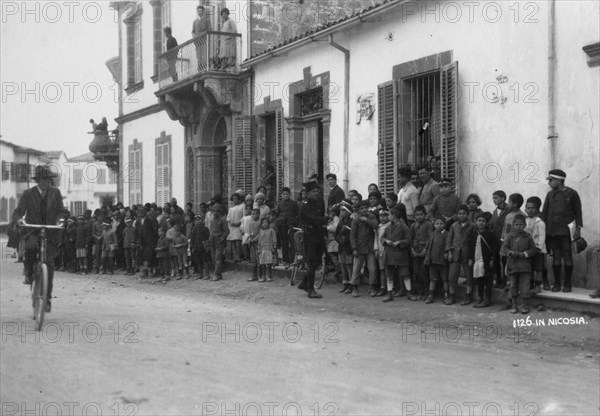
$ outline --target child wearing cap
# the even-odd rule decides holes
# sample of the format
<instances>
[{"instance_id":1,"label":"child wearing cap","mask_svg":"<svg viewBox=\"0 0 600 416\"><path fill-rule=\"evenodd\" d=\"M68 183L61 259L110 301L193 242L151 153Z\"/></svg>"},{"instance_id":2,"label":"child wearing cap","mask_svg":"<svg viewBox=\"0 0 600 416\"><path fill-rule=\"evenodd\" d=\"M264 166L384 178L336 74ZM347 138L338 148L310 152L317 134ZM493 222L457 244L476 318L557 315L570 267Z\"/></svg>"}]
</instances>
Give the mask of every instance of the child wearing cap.
<instances>
[{"instance_id":1,"label":"child wearing cap","mask_svg":"<svg viewBox=\"0 0 600 416\"><path fill-rule=\"evenodd\" d=\"M227 214L227 221L229 225L229 234L227 238L227 250L231 256L231 260L236 263L240 261L241 251L242 232L241 229L241 221L244 215L244 204L241 203L239 193L233 193L230 198L232 205Z\"/></svg>"},{"instance_id":2,"label":"child wearing cap","mask_svg":"<svg viewBox=\"0 0 600 416\"><path fill-rule=\"evenodd\" d=\"M174 232L171 241L170 251L172 267L172 274L178 272L177 280L181 280L183 277L183 272L186 271L186 280L190 277L187 261L187 250L188 244L187 239L181 232L181 226L177 223L174 227Z\"/></svg>"},{"instance_id":3,"label":"child wearing cap","mask_svg":"<svg viewBox=\"0 0 600 416\"><path fill-rule=\"evenodd\" d=\"M445 221L447 230L449 230L453 222L457 220L457 212L458 208L461 204L460 198L456 195L452 189L450 179L442 178L439 184L440 194L434 197L431 210L433 217L441 216Z\"/></svg>"},{"instance_id":4,"label":"child wearing cap","mask_svg":"<svg viewBox=\"0 0 600 416\"><path fill-rule=\"evenodd\" d=\"M432 225L427 219L426 207L419 205L414 208L415 222L410 227L410 243L413 268L413 275L411 281L411 292L407 298L412 301L421 301L426 300L429 287L429 274L427 266L424 262L426 251L425 249L432 229Z\"/></svg>"},{"instance_id":5,"label":"child wearing cap","mask_svg":"<svg viewBox=\"0 0 600 416\"><path fill-rule=\"evenodd\" d=\"M259 192L255 195L255 199L254 208L259 209L260 214L260 218L261 220L269 215L270 211L270 209L265 203L266 198L264 193L260 192Z\"/></svg>"},{"instance_id":6,"label":"child wearing cap","mask_svg":"<svg viewBox=\"0 0 600 416\"><path fill-rule=\"evenodd\" d=\"M114 257L117 246L117 238L115 233L112 228L111 220L106 220L102 223L103 229L101 236L102 240L102 249L101 254L103 273L113 275Z\"/></svg>"},{"instance_id":7,"label":"child wearing cap","mask_svg":"<svg viewBox=\"0 0 600 416\"><path fill-rule=\"evenodd\" d=\"M226 239L229 233L229 226L226 219L222 217L221 206L217 207L215 203L215 207L211 208L212 216L212 220L209 227L210 234L209 241L211 249L211 253L215 267L214 275L211 281L215 281L222 280L223 257Z\"/></svg>"},{"instance_id":8,"label":"child wearing cap","mask_svg":"<svg viewBox=\"0 0 600 416\"><path fill-rule=\"evenodd\" d=\"M123 231L123 244L125 256L126 271L125 275L132 276L135 274L136 265L137 259L137 247L135 231L133 227L133 220L130 216L125 219L126 228Z\"/></svg>"},{"instance_id":9,"label":"child wearing cap","mask_svg":"<svg viewBox=\"0 0 600 416\"><path fill-rule=\"evenodd\" d=\"M477 237L475 245L473 272L474 283L477 288L478 301L473 307L478 308L487 307L492 305L492 295L494 264L494 256L499 250L499 244L493 233L489 228L489 222L493 214L480 212L474 215L477 233Z\"/></svg>"}]
</instances>

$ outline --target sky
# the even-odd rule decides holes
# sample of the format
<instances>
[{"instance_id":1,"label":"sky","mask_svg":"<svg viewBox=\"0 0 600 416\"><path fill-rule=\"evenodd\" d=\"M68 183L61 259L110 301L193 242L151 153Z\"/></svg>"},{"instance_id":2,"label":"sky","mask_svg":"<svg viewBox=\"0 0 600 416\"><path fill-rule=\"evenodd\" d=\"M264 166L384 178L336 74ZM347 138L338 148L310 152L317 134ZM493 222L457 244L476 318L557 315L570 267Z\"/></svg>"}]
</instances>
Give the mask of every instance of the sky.
<instances>
[{"instance_id":1,"label":"sky","mask_svg":"<svg viewBox=\"0 0 600 416\"><path fill-rule=\"evenodd\" d=\"M89 152L88 146L94 136L87 134L91 129L90 118L100 121L103 116L107 117L110 129L116 127L114 120L118 115L118 90L110 72L105 64L107 60L118 55L118 29L116 12L109 8L109 1L1 1L0 2L0 82L2 87L0 105L0 134L3 140L44 151L55 150L64 150L68 158Z\"/></svg>"}]
</instances>

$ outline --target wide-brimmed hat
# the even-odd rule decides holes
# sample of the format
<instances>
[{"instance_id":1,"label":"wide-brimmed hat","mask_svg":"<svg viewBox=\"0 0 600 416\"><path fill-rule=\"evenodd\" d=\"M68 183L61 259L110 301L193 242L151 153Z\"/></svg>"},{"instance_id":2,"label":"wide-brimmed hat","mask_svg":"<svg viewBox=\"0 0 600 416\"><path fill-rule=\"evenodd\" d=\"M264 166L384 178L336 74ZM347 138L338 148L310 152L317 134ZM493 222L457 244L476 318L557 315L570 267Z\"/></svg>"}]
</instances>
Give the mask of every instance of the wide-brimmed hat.
<instances>
[{"instance_id":1,"label":"wide-brimmed hat","mask_svg":"<svg viewBox=\"0 0 600 416\"><path fill-rule=\"evenodd\" d=\"M38 181L42 179L53 179L57 177L57 174L53 172L52 171L49 166L45 165L40 165L35 167L35 173L33 177L34 181Z\"/></svg>"}]
</instances>

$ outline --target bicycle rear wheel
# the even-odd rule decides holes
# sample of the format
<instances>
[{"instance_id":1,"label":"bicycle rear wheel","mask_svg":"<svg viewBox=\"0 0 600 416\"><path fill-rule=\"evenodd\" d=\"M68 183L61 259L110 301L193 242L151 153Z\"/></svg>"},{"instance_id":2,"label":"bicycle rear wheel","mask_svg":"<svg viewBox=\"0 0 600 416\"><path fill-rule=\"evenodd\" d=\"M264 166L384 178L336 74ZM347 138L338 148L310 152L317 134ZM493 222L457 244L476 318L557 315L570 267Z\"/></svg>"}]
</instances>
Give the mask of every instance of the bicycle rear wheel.
<instances>
[{"instance_id":1,"label":"bicycle rear wheel","mask_svg":"<svg viewBox=\"0 0 600 416\"><path fill-rule=\"evenodd\" d=\"M33 311L33 318L35 321L35 328L38 332L42 328L44 319L45 308L48 298L48 270L46 264L42 263L37 266L33 284L32 285Z\"/></svg>"},{"instance_id":2,"label":"bicycle rear wheel","mask_svg":"<svg viewBox=\"0 0 600 416\"><path fill-rule=\"evenodd\" d=\"M322 260L320 267L315 273L315 280L314 285L315 289L320 289L324 283L326 271L326 259L325 255L323 255Z\"/></svg>"}]
</instances>

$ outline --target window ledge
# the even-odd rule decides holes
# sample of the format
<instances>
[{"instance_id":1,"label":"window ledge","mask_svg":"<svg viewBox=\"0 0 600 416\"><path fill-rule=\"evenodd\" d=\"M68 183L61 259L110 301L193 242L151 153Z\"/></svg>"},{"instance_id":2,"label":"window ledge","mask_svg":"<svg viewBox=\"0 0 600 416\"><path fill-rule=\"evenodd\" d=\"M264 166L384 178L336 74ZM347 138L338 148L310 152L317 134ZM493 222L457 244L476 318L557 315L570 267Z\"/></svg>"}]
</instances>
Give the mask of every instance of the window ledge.
<instances>
[{"instance_id":1,"label":"window ledge","mask_svg":"<svg viewBox=\"0 0 600 416\"><path fill-rule=\"evenodd\" d=\"M140 81L140 82L133 84L130 85L125 88L125 91L128 95L143 89L144 85L144 81Z\"/></svg>"},{"instance_id":2,"label":"window ledge","mask_svg":"<svg viewBox=\"0 0 600 416\"><path fill-rule=\"evenodd\" d=\"M588 55L588 61L587 63L589 67L595 67L600 66L600 42L588 45L587 45L582 48L584 52Z\"/></svg>"},{"instance_id":3,"label":"window ledge","mask_svg":"<svg viewBox=\"0 0 600 416\"><path fill-rule=\"evenodd\" d=\"M151 75L151 79L155 85L158 81L158 75L156 74L152 76Z\"/></svg>"}]
</instances>

